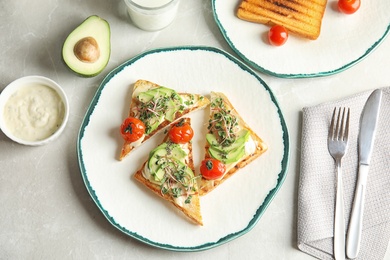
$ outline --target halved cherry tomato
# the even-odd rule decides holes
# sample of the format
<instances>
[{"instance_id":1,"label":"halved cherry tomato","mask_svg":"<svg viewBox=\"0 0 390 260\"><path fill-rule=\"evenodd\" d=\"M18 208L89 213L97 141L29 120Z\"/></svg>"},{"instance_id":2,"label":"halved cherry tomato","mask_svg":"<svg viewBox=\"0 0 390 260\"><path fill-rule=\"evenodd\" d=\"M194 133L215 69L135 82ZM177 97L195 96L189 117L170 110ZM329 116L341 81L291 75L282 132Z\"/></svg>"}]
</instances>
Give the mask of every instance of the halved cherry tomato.
<instances>
[{"instance_id":1,"label":"halved cherry tomato","mask_svg":"<svg viewBox=\"0 0 390 260\"><path fill-rule=\"evenodd\" d=\"M125 119L120 128L120 130L121 134L125 141L132 142L134 142L141 138L145 133L145 125L142 121L138 119L133 117L130 117Z\"/></svg>"},{"instance_id":2,"label":"halved cherry tomato","mask_svg":"<svg viewBox=\"0 0 390 260\"><path fill-rule=\"evenodd\" d=\"M360 0L339 0L338 3L338 7L340 11L346 14L352 14L356 12L359 9L361 2Z\"/></svg>"},{"instance_id":3,"label":"halved cherry tomato","mask_svg":"<svg viewBox=\"0 0 390 260\"><path fill-rule=\"evenodd\" d=\"M225 172L226 168L224 164L220 161L216 159L209 158L207 159L206 159L201 162L200 171L203 177L204 178L210 180L214 180L219 178L222 177Z\"/></svg>"},{"instance_id":4,"label":"halved cherry tomato","mask_svg":"<svg viewBox=\"0 0 390 260\"><path fill-rule=\"evenodd\" d=\"M172 142L179 144L183 144L188 142L192 139L194 134L193 130L190 125L183 120L180 120L180 121L172 126L169 132L169 137Z\"/></svg>"},{"instance_id":5,"label":"halved cherry tomato","mask_svg":"<svg viewBox=\"0 0 390 260\"><path fill-rule=\"evenodd\" d=\"M273 25L275 26L271 27L268 33L268 37L270 44L276 46L280 46L282 45L287 41L288 37L288 32L286 28L280 25Z\"/></svg>"}]
</instances>

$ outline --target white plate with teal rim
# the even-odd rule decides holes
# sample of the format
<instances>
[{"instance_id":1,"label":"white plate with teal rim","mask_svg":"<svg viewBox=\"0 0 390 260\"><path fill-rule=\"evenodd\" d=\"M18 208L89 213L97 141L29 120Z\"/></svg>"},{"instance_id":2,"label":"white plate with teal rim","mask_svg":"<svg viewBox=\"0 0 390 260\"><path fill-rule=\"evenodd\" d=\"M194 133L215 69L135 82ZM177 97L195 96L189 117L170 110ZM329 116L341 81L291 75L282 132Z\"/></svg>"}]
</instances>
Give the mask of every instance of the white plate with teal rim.
<instances>
[{"instance_id":1,"label":"white plate with teal rim","mask_svg":"<svg viewBox=\"0 0 390 260\"><path fill-rule=\"evenodd\" d=\"M265 25L240 20L236 15L237 8L241 0L212 0L212 6L215 20L228 44L247 64L259 71L282 78L303 78L327 76L344 71L362 60L378 47L390 31L390 0L363 1L359 10L350 16L337 11L337 1L328 1L322 23L321 33L318 39L313 41L304 39L291 35L286 43L279 47L271 46L268 42L267 34L270 27Z\"/></svg>"},{"instance_id":2,"label":"white plate with teal rim","mask_svg":"<svg viewBox=\"0 0 390 260\"><path fill-rule=\"evenodd\" d=\"M147 244L160 248L177 251L198 251L212 248L230 241L250 231L259 220L277 193L286 176L289 154L289 140L287 128L281 111L275 97L265 82L243 63L221 50L210 47L198 47L192 46L151 50L137 56L121 65L108 74L99 87L89 107L80 129L77 146L80 170L87 189L97 206L112 225L124 233ZM161 199L134 180L132 176L147 158L150 151L161 142L164 134L160 133L147 141L121 161L117 160L123 141L119 132L119 127L128 114L133 83L139 79L145 79L182 92L198 93L208 96L211 90L225 93L244 119L268 145L268 151L200 200L204 226L198 226L191 223L169 203ZM208 108L190 114L195 135L193 141L194 162L197 172L204 153L204 137L207 126Z\"/></svg>"}]
</instances>

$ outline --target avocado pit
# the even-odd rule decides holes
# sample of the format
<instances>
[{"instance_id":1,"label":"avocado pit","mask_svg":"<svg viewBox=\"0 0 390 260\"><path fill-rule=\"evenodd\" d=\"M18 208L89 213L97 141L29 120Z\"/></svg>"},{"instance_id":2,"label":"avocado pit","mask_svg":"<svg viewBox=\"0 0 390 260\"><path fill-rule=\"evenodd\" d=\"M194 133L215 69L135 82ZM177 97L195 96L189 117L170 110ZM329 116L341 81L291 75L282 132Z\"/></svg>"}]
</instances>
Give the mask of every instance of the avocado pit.
<instances>
[{"instance_id":1,"label":"avocado pit","mask_svg":"<svg viewBox=\"0 0 390 260\"><path fill-rule=\"evenodd\" d=\"M99 59L100 55L100 51L99 46L96 40L92 37L84 37L77 42L74 47L74 53L75 55L80 61L89 63L93 63L97 61Z\"/></svg>"}]
</instances>

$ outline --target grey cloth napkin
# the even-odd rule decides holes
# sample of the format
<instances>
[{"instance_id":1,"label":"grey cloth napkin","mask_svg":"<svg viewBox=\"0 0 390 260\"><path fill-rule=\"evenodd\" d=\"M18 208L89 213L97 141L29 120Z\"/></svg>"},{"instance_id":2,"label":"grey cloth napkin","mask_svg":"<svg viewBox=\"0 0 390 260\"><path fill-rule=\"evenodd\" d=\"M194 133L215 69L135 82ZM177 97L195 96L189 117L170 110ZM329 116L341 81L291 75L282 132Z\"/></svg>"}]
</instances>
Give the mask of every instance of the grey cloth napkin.
<instances>
[{"instance_id":1,"label":"grey cloth napkin","mask_svg":"<svg viewBox=\"0 0 390 260\"><path fill-rule=\"evenodd\" d=\"M353 201L358 169L358 145L359 121L365 102L372 91L368 91L334 102L326 103L303 109L301 152L301 161L298 192L298 248L304 252L321 259L333 259L333 232L336 184L336 167L333 159L328 152L327 143L328 130L334 107L351 107L349 146L346 154L342 160L343 180L343 187L345 204L346 232L347 232ZM378 125L372 158L368 176L364 213L362 238L360 252L357 259L383 259L390 239L390 87L382 89L383 93Z\"/></svg>"}]
</instances>

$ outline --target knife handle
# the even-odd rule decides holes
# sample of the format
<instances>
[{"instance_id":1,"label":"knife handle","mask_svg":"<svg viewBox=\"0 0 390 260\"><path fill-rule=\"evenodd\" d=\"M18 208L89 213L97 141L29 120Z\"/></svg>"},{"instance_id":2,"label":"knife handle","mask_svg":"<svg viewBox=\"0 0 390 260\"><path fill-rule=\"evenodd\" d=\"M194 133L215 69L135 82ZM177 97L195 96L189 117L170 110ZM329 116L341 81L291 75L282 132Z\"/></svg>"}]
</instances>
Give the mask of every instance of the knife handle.
<instances>
[{"instance_id":1,"label":"knife handle","mask_svg":"<svg viewBox=\"0 0 390 260\"><path fill-rule=\"evenodd\" d=\"M349 226L347 238L347 244L346 251L348 258L353 259L357 257L360 249L360 244L362 233L363 218L364 208L364 204L369 166L367 165L360 164L359 169L358 178L356 186L354 199L352 211Z\"/></svg>"}]
</instances>

